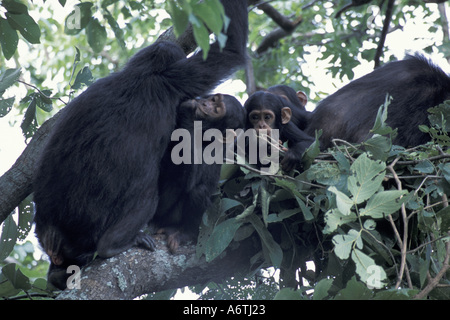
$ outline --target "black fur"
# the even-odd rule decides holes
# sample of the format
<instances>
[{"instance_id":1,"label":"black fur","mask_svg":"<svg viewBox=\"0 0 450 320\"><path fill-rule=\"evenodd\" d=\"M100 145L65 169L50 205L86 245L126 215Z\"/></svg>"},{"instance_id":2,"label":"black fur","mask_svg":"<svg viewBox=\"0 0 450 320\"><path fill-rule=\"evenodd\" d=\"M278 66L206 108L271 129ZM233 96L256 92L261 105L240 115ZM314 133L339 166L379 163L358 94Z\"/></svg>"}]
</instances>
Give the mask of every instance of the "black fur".
<instances>
[{"instance_id":1,"label":"black fur","mask_svg":"<svg viewBox=\"0 0 450 320\"><path fill-rule=\"evenodd\" d=\"M204 162L197 164L173 164L171 155L172 149L178 142L172 142L163 159L163 165L165 170L161 172L159 184L160 199L157 211L152 222L159 227L163 228L168 237L168 243L171 251L175 251L180 243L189 240L196 240L202 215L211 203L211 196L217 189L221 167L221 163L208 164ZM227 129L233 129L244 128L246 114L242 106L237 99L231 96L218 94L214 96L187 102L181 105L179 109L177 127L187 129L193 140L194 134L194 121L202 121L202 128L203 132L211 128L218 129L225 135ZM226 107L226 113L217 117L210 117L211 111L206 114L198 112L198 105L207 100L214 100L214 105L223 103ZM204 141L201 147L201 152L212 142ZM193 141L191 141L191 159L193 158L194 150Z\"/></svg>"},{"instance_id":2,"label":"black fur","mask_svg":"<svg viewBox=\"0 0 450 320\"><path fill-rule=\"evenodd\" d=\"M149 249L153 248L153 239L140 231L154 216L159 200L158 183L160 172L165 170L165 164L161 162L170 141L170 136L176 125L177 108L182 101L207 94L238 67L244 64L246 55L247 23L247 3L241 0L223 0L226 13L231 19L227 32L228 40L225 48L221 51L217 44L213 44L205 62L202 57L202 51L187 59L181 48L171 42L158 42L138 52L121 71L97 81L67 106L55 125L48 143L43 151L34 180L34 200L36 204L36 233L45 251L50 255L52 262L49 272L49 280L61 289L65 287L63 274L68 265L75 264L81 267L91 260L96 251L101 258L108 258L138 244Z\"/></svg>"},{"instance_id":3,"label":"black fur","mask_svg":"<svg viewBox=\"0 0 450 320\"><path fill-rule=\"evenodd\" d=\"M307 134L314 136L315 130L322 129L323 134L320 140L322 148L330 147L332 138L338 138L355 143L363 141L369 137L369 131L373 126L379 108L384 102L387 94L391 95L393 99L388 108L387 124L393 128L398 128L398 135L392 143L406 147L419 145L429 141L429 135L418 130L419 125L428 123L428 109L450 99L450 77L421 55L409 56L403 60L389 63L358 79L353 81L319 103L317 107L309 117L309 124L305 130Z\"/></svg>"}]
</instances>

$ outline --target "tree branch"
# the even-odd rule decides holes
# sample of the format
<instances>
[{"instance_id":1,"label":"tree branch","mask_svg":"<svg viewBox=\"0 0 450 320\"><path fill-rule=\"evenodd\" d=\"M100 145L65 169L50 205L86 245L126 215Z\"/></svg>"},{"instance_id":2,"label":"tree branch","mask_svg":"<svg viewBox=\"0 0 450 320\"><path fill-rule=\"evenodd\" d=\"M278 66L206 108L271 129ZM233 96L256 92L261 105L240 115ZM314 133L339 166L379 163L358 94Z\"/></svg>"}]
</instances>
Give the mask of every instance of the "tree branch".
<instances>
[{"instance_id":1,"label":"tree branch","mask_svg":"<svg viewBox=\"0 0 450 320\"><path fill-rule=\"evenodd\" d=\"M80 287L75 289L66 289L56 299L63 300L88 300L131 299L149 293L178 288L191 285L206 284L211 281L217 282L242 272L250 271L252 267L250 260L253 255L260 250L259 242L253 238L241 242L236 248L230 249L211 262L206 262L204 257L196 258L196 245L186 245L180 246L176 254L170 254L165 241L156 240L157 249L153 252L137 248L133 248L107 260L97 258L89 265L81 270Z\"/></svg>"},{"instance_id":2,"label":"tree branch","mask_svg":"<svg viewBox=\"0 0 450 320\"><path fill-rule=\"evenodd\" d=\"M430 279L426 287L413 298L416 299L422 299L426 297L434 288L438 286L439 282L441 279L446 273L450 268L450 241L448 241L446 245L446 255L441 269L435 277ZM450 232L448 232L449 237L450 236Z\"/></svg>"},{"instance_id":3,"label":"tree branch","mask_svg":"<svg viewBox=\"0 0 450 320\"><path fill-rule=\"evenodd\" d=\"M298 17L293 21L279 13L276 9L266 2L261 3L257 5L257 1L249 1L249 4L254 5L259 9L260 9L276 23L281 27L278 28L269 33L262 41L258 48L256 49L256 53L260 55L272 47L275 47L280 40L285 37L291 35L294 31L303 21L302 16Z\"/></svg>"},{"instance_id":4,"label":"tree branch","mask_svg":"<svg viewBox=\"0 0 450 320\"><path fill-rule=\"evenodd\" d=\"M386 38L392 18L395 0L389 0L387 6L382 32L380 37L380 41L379 41L374 59L375 64L375 68L378 68L380 65L380 60L383 50L385 43Z\"/></svg>"}]
</instances>

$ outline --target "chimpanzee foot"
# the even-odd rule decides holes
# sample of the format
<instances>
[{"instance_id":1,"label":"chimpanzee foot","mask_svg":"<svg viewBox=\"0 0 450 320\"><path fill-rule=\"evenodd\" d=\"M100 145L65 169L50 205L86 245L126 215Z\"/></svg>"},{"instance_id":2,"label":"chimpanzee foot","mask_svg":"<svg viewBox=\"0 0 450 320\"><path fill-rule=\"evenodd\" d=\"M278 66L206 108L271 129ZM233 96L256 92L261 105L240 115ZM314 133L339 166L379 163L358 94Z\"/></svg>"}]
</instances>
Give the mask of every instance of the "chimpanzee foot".
<instances>
[{"instance_id":1,"label":"chimpanzee foot","mask_svg":"<svg viewBox=\"0 0 450 320\"><path fill-rule=\"evenodd\" d=\"M136 241L135 245L151 251L155 251L156 247L156 244L154 240L151 236L147 234L142 231L140 231L137 236L135 241Z\"/></svg>"},{"instance_id":2,"label":"chimpanzee foot","mask_svg":"<svg viewBox=\"0 0 450 320\"><path fill-rule=\"evenodd\" d=\"M174 227L165 227L165 228L158 229L157 234L165 234L167 239L167 245L171 253L174 254L176 253L180 245L180 244L185 243L189 241L194 240L192 236L182 230L182 229Z\"/></svg>"}]
</instances>

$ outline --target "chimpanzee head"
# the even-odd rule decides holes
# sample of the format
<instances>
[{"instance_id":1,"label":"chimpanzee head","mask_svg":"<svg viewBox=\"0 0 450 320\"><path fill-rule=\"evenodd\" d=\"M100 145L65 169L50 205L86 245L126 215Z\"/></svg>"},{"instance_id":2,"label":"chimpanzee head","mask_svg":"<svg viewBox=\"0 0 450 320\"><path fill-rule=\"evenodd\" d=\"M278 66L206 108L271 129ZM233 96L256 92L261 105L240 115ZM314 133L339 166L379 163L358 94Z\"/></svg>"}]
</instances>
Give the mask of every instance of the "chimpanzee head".
<instances>
[{"instance_id":1,"label":"chimpanzee head","mask_svg":"<svg viewBox=\"0 0 450 320\"><path fill-rule=\"evenodd\" d=\"M245 111L240 102L234 97L230 95L216 94L202 98L187 100L180 105L178 115L178 126L184 128L189 128L192 124L193 121L202 121L203 131L212 128L221 130L243 128L245 124Z\"/></svg>"},{"instance_id":2,"label":"chimpanzee head","mask_svg":"<svg viewBox=\"0 0 450 320\"><path fill-rule=\"evenodd\" d=\"M246 102L244 106L246 110L247 114L246 128L254 128L257 132L261 129L266 129L269 135L272 129L277 129L282 130L283 126L291 121L292 113L291 108L288 107L286 100L279 96L271 93L270 92L258 91L251 96Z\"/></svg>"},{"instance_id":3,"label":"chimpanzee head","mask_svg":"<svg viewBox=\"0 0 450 320\"><path fill-rule=\"evenodd\" d=\"M300 91L296 91L290 87L286 85L276 85L267 89L267 91L283 98L289 102L289 106L292 108L291 104L302 110L305 110L305 106L308 100L306 95L304 92Z\"/></svg>"}]
</instances>

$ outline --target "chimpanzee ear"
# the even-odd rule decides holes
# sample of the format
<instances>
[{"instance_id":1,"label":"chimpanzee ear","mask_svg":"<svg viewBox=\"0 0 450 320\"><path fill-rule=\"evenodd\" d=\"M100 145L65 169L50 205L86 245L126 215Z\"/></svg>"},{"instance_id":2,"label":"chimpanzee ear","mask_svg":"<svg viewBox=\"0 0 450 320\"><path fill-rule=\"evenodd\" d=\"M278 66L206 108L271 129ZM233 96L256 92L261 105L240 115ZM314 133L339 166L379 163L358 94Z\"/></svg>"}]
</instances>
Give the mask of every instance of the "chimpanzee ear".
<instances>
[{"instance_id":1,"label":"chimpanzee ear","mask_svg":"<svg viewBox=\"0 0 450 320\"><path fill-rule=\"evenodd\" d=\"M308 99L305 93L301 91L299 91L296 93L298 98L299 99L301 104L303 105L301 106L305 106L308 100Z\"/></svg>"},{"instance_id":2,"label":"chimpanzee ear","mask_svg":"<svg viewBox=\"0 0 450 320\"><path fill-rule=\"evenodd\" d=\"M290 108L288 107L283 107L281 110L281 120L282 124L286 124L290 121L292 116L292 112Z\"/></svg>"}]
</instances>

